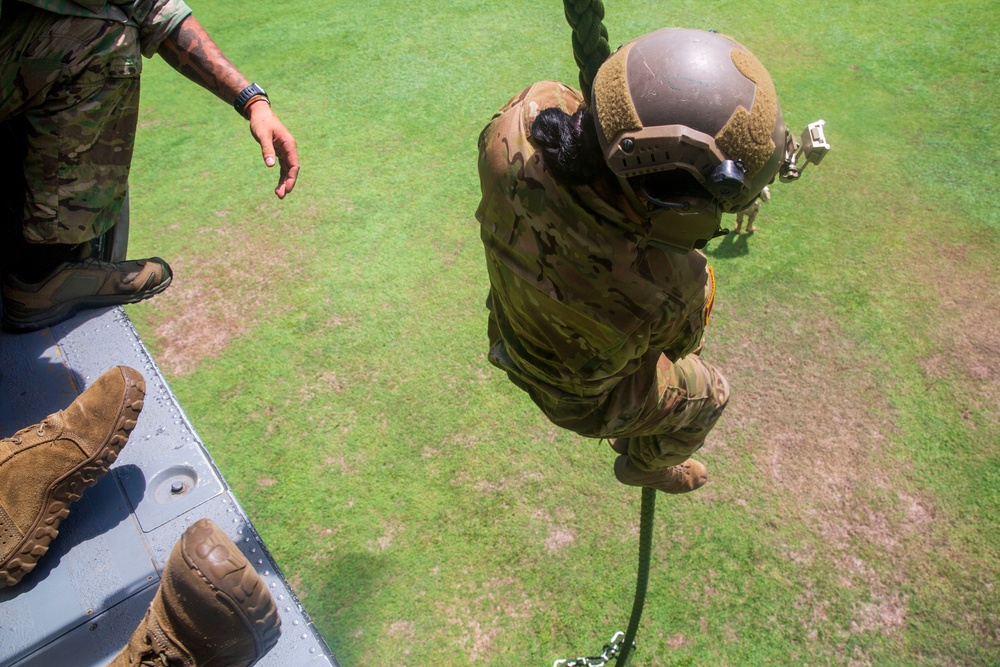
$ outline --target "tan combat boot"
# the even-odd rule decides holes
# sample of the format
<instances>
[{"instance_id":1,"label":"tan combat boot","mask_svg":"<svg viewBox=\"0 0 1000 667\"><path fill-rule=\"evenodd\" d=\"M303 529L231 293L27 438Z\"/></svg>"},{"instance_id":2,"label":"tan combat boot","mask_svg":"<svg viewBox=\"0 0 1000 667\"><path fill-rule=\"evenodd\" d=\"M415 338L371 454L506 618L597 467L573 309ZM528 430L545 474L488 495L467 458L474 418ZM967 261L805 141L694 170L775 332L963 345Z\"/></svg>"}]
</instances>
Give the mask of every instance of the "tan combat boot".
<instances>
[{"instance_id":1,"label":"tan combat boot","mask_svg":"<svg viewBox=\"0 0 1000 667\"><path fill-rule=\"evenodd\" d=\"M693 459L688 459L674 466L652 471L641 470L631 460L628 454L629 438L618 438L609 442L612 449L620 455L615 461L614 470L616 478L623 484L637 486L652 487L667 493L676 494L686 493L697 489L707 482L707 468L701 463Z\"/></svg>"},{"instance_id":2,"label":"tan combat boot","mask_svg":"<svg viewBox=\"0 0 1000 667\"><path fill-rule=\"evenodd\" d=\"M144 618L125 647L107 667L151 666L160 667L247 667L253 664L275 645L280 635L280 620L275 604L264 583L238 548L215 523L208 519L201 519L186 530L174 547L164 567L160 586Z\"/></svg>"},{"instance_id":3,"label":"tan combat boot","mask_svg":"<svg viewBox=\"0 0 1000 667\"><path fill-rule=\"evenodd\" d=\"M688 459L679 464L658 470L650 471L641 470L633 464L628 454L623 454L616 459L614 466L615 475L619 482L627 485L649 487L655 488L666 493L675 494L686 493L697 489L707 482L707 468L701 463L693 459Z\"/></svg>"},{"instance_id":4,"label":"tan combat boot","mask_svg":"<svg viewBox=\"0 0 1000 667\"><path fill-rule=\"evenodd\" d=\"M145 385L142 375L134 369L119 366L104 373L65 409L0 441L0 587L14 585L35 566L57 534L60 523L69 513L69 505L79 499L84 489L95 484L115 460L133 428L143 405Z\"/></svg>"},{"instance_id":5,"label":"tan combat boot","mask_svg":"<svg viewBox=\"0 0 1000 667\"><path fill-rule=\"evenodd\" d=\"M172 280L172 272L165 260L155 257L149 259L125 261L116 263L89 259L61 264L53 273L36 283L25 283L9 273L3 277L2 291L4 304L3 317L3 329L13 333L31 332L62 322L81 310L92 308L133 303L149 298L165 290Z\"/></svg>"}]
</instances>

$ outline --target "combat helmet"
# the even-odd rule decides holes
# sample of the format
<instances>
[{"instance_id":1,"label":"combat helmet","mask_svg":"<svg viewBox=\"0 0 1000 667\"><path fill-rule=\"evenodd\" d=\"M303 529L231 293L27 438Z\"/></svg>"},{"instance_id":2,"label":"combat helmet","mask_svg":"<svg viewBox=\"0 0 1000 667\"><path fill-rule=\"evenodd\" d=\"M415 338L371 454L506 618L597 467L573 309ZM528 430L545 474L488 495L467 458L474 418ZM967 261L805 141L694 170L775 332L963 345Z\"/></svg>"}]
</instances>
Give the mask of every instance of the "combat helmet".
<instances>
[{"instance_id":1,"label":"combat helmet","mask_svg":"<svg viewBox=\"0 0 1000 667\"><path fill-rule=\"evenodd\" d=\"M750 206L781 170L795 177L798 145L787 130L770 75L753 53L731 38L715 32L678 28L665 28L638 38L620 47L604 62L595 76L592 94L592 107L602 154L635 207L649 216L652 240L684 251L701 246L718 233L722 212L733 213ZM823 154L817 154L810 160L817 163Z\"/></svg>"}]
</instances>

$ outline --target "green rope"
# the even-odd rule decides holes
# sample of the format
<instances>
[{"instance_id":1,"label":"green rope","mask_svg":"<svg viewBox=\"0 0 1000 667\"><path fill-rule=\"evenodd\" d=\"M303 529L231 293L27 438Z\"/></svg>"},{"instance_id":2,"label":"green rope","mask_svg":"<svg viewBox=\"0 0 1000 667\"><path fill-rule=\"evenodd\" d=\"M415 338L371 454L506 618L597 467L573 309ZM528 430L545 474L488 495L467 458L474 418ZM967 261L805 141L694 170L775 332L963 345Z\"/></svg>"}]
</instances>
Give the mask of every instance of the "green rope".
<instances>
[{"instance_id":1,"label":"green rope","mask_svg":"<svg viewBox=\"0 0 1000 667\"><path fill-rule=\"evenodd\" d=\"M611 53L607 30L603 23L605 12L602 0L564 0L565 16L573 31L572 42L575 61L580 70L579 81L584 98L589 106L593 81L599 68Z\"/></svg>"},{"instance_id":2,"label":"green rope","mask_svg":"<svg viewBox=\"0 0 1000 667\"><path fill-rule=\"evenodd\" d=\"M622 644L622 648L614 667L625 667L633 652L635 638L643 610L648 581L648 577L651 558L651 551L656 494L656 489L643 486L642 490L640 515L639 558L635 597L630 618Z\"/></svg>"},{"instance_id":3,"label":"green rope","mask_svg":"<svg viewBox=\"0 0 1000 667\"><path fill-rule=\"evenodd\" d=\"M611 53L607 30L603 23L605 12L602 0L564 0L564 9L566 18L573 31L572 42L575 61L580 70L579 82L585 101L590 105L593 82L598 70ZM655 488L643 487L641 500L639 560L635 595L630 619L615 667L625 667L633 653L634 643L642 613L648 584L656 493Z\"/></svg>"}]
</instances>

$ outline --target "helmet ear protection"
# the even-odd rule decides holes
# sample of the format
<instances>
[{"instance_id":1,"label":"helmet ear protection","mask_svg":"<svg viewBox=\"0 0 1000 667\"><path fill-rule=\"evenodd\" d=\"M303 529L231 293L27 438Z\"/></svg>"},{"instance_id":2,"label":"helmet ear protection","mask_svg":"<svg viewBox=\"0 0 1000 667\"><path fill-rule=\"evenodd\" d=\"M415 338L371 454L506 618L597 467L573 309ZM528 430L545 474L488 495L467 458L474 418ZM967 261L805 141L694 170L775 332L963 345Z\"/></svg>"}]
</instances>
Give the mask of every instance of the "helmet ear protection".
<instances>
[{"instance_id":1,"label":"helmet ear protection","mask_svg":"<svg viewBox=\"0 0 1000 667\"><path fill-rule=\"evenodd\" d=\"M712 200L702 199L693 202L685 202L687 209L674 206L652 210L649 218L650 226L646 239L649 244L674 250L686 251L703 248L711 238L719 235L721 212ZM723 234L728 233L726 229Z\"/></svg>"},{"instance_id":2,"label":"helmet ear protection","mask_svg":"<svg viewBox=\"0 0 1000 667\"><path fill-rule=\"evenodd\" d=\"M793 175L797 144L787 132L770 75L756 57L736 41L715 32L666 27L623 45L603 63L594 80L592 107L599 141L607 165L618 178L629 201L664 229L653 230L658 242L684 251L699 247L719 233L722 212L734 213L749 206L778 173ZM648 175L664 172L664 178L679 178L682 172L689 183L669 197L657 196ZM810 143L827 146L824 138Z\"/></svg>"},{"instance_id":3,"label":"helmet ear protection","mask_svg":"<svg viewBox=\"0 0 1000 667\"><path fill-rule=\"evenodd\" d=\"M671 170L634 177L626 182L627 188L637 200L632 206L642 206L647 216L648 227L646 235L647 242L653 245L684 251L704 247L709 240L718 234L722 211L718 204L706 191L694 176L683 170Z\"/></svg>"}]
</instances>

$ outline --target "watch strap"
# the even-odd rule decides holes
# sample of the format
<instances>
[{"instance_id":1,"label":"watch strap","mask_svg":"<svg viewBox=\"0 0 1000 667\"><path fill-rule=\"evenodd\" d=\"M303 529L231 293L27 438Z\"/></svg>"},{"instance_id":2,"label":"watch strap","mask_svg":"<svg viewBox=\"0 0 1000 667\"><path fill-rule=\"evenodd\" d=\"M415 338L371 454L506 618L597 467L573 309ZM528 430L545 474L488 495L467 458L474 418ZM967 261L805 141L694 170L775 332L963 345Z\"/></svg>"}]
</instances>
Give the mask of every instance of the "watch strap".
<instances>
[{"instance_id":1,"label":"watch strap","mask_svg":"<svg viewBox=\"0 0 1000 667\"><path fill-rule=\"evenodd\" d=\"M247 111L251 103L257 99L262 98L269 103L269 99L265 91L257 83L251 83L242 90L236 97L233 104L236 111L245 118L247 118Z\"/></svg>"}]
</instances>

